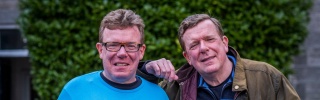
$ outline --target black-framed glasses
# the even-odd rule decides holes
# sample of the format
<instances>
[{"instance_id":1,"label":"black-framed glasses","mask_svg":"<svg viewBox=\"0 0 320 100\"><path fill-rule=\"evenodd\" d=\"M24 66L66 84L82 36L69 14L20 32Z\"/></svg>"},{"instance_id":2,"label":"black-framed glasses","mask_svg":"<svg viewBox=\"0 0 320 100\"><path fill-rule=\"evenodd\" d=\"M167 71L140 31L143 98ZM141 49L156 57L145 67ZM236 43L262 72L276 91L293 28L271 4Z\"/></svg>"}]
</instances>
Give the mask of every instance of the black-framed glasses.
<instances>
[{"instance_id":1,"label":"black-framed glasses","mask_svg":"<svg viewBox=\"0 0 320 100\"><path fill-rule=\"evenodd\" d=\"M119 51L122 46L123 46L126 52L135 52L139 50L142 45L143 44L139 44L134 42L123 43L115 42L104 42L106 43L101 43L104 47L105 45L106 50L113 52L115 52Z\"/></svg>"}]
</instances>

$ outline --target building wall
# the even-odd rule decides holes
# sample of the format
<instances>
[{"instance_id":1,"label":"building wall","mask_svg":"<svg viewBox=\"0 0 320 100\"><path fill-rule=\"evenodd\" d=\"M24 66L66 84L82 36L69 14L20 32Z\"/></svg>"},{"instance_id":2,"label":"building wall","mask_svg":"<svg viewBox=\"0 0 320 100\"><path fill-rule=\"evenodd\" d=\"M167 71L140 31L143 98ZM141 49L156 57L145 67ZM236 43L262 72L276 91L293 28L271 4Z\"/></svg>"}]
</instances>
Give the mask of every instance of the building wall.
<instances>
[{"instance_id":1,"label":"building wall","mask_svg":"<svg viewBox=\"0 0 320 100\"><path fill-rule=\"evenodd\" d=\"M31 87L30 82L31 78L30 73L30 67L29 58L24 57L21 57L17 58L12 58L9 60L13 63L11 65L12 69L11 72L11 76L12 80L11 81L12 85L11 90L11 100L30 100L31 98Z\"/></svg>"},{"instance_id":2,"label":"building wall","mask_svg":"<svg viewBox=\"0 0 320 100\"><path fill-rule=\"evenodd\" d=\"M30 65L28 57L28 52L25 46L25 43L22 38L19 29L18 24L17 26L16 21L20 13L18 5L18 0L0 0L0 100L31 100L31 86L30 82L31 78L30 73Z\"/></svg>"},{"instance_id":3,"label":"building wall","mask_svg":"<svg viewBox=\"0 0 320 100\"><path fill-rule=\"evenodd\" d=\"M319 79L320 71L320 0L313 0L313 5L309 12L310 20L309 24L308 25L308 29L309 33L305 41L301 47L302 53L294 58L293 68L295 72L295 74L291 76L290 75L290 80L294 86L300 96L302 100L320 100L320 83Z\"/></svg>"},{"instance_id":4,"label":"building wall","mask_svg":"<svg viewBox=\"0 0 320 100\"><path fill-rule=\"evenodd\" d=\"M18 0L0 0L0 28L7 28L5 29L12 28L10 29L15 28L17 28L16 19L17 19L20 12L19 13Z\"/></svg>"}]
</instances>

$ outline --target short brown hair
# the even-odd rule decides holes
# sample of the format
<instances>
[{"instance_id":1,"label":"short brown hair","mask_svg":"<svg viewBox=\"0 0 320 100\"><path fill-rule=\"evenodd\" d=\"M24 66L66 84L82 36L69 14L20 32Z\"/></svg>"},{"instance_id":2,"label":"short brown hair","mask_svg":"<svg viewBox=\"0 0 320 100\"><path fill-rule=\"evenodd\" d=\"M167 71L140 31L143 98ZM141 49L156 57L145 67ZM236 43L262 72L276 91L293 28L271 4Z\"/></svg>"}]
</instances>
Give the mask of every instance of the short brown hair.
<instances>
[{"instance_id":1,"label":"short brown hair","mask_svg":"<svg viewBox=\"0 0 320 100\"><path fill-rule=\"evenodd\" d=\"M221 24L220 23L216 18L213 18L206 14L196 14L189 16L182 21L179 28L178 33L180 45L185 52L185 45L182 39L183 36L186 30L194 27L199 23L203 21L208 19L211 20L218 30L218 32L221 37L224 36L224 35Z\"/></svg>"},{"instance_id":2,"label":"short brown hair","mask_svg":"<svg viewBox=\"0 0 320 100\"><path fill-rule=\"evenodd\" d=\"M130 27L137 26L140 32L141 38L140 42L142 43L140 44L144 44L144 28L145 26L141 17L133 12L132 10L122 9L119 9L112 11L107 14L103 19L101 22L99 32L99 42L103 42L103 32L105 28L112 29L110 30L117 29L122 29Z\"/></svg>"}]
</instances>

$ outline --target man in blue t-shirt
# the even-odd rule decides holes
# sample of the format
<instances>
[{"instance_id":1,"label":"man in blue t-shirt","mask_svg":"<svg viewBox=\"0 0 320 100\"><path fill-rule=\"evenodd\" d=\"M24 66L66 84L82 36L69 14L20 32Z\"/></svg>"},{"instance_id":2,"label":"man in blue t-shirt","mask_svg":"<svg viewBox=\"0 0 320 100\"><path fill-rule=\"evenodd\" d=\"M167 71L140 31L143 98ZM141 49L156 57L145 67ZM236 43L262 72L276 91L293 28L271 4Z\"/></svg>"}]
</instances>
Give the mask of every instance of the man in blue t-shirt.
<instances>
[{"instance_id":1,"label":"man in blue t-shirt","mask_svg":"<svg viewBox=\"0 0 320 100\"><path fill-rule=\"evenodd\" d=\"M60 94L58 100L151 100L168 100L168 97L164 91L156 84L151 83L140 77L136 75L137 68L140 60L143 58L146 47L144 43L144 26L143 21L140 16L136 14L132 11L123 9L117 9L119 10L112 11L105 16L101 22L99 33L99 42L95 44L98 51L100 59L102 59L104 71L97 71L74 78L65 85Z\"/></svg>"}]
</instances>

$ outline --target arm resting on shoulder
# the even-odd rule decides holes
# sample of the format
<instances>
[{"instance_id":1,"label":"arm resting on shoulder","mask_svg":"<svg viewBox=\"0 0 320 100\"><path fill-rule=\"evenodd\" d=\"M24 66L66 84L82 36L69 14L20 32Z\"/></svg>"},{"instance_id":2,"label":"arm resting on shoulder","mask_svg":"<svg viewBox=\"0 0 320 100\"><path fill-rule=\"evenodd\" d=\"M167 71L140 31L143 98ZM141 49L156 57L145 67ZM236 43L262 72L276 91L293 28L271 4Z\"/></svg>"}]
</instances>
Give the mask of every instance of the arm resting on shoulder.
<instances>
[{"instance_id":1,"label":"arm resting on shoulder","mask_svg":"<svg viewBox=\"0 0 320 100\"><path fill-rule=\"evenodd\" d=\"M136 74L150 82L157 84L160 82L160 78L157 77L151 74L148 74L146 70L145 65L149 62L151 61L140 61L138 67L137 73Z\"/></svg>"}]
</instances>

